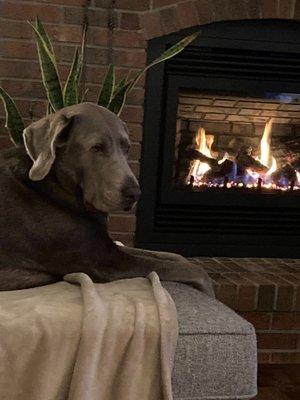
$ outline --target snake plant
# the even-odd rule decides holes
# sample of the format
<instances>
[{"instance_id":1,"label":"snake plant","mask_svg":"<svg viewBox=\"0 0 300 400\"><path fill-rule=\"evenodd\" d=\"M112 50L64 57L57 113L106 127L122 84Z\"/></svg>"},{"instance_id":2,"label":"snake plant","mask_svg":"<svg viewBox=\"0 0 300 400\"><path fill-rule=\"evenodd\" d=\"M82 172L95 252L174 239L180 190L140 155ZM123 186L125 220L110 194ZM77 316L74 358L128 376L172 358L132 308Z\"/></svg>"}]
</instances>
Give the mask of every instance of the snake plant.
<instances>
[{"instance_id":1,"label":"snake plant","mask_svg":"<svg viewBox=\"0 0 300 400\"><path fill-rule=\"evenodd\" d=\"M79 100L79 86L81 74L84 63L85 34L86 30L85 28L80 48L76 48L73 60L67 80L63 88L60 80L55 53L50 39L41 21L37 18L34 24L29 22L33 29L36 41L39 62L43 84L46 92L47 102L47 114L55 112L64 107L74 105L82 102L84 97ZM97 103L102 106L107 108L116 114L120 115L126 100L127 95L135 86L143 74L151 67L172 57L180 52L198 36L198 32L186 37L171 47L140 71L132 78L128 80L124 78L117 82L114 64L109 66L98 97ZM4 89L0 87L0 97L4 103L6 115L6 128L8 129L11 140L15 145L23 143L22 134L24 127L23 122L17 107L13 100Z\"/></svg>"}]
</instances>

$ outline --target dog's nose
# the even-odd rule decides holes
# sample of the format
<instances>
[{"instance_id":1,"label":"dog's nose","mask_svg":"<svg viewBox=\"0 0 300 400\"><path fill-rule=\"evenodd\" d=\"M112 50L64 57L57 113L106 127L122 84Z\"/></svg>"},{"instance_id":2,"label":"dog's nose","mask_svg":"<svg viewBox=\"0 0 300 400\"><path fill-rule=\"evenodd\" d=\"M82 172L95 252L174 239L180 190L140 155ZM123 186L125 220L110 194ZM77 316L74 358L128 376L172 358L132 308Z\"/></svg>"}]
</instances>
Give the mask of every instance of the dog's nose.
<instances>
[{"instance_id":1,"label":"dog's nose","mask_svg":"<svg viewBox=\"0 0 300 400\"><path fill-rule=\"evenodd\" d=\"M139 198L141 194L141 192L138 186L136 185L132 185L130 186L125 186L122 191L123 196L126 200L127 201L131 203L135 203Z\"/></svg>"},{"instance_id":2,"label":"dog's nose","mask_svg":"<svg viewBox=\"0 0 300 400\"><path fill-rule=\"evenodd\" d=\"M134 205L139 198L141 194L137 180L130 176L129 176L124 180L121 192L122 194L122 202L121 200L123 210L125 211L129 211Z\"/></svg>"}]
</instances>

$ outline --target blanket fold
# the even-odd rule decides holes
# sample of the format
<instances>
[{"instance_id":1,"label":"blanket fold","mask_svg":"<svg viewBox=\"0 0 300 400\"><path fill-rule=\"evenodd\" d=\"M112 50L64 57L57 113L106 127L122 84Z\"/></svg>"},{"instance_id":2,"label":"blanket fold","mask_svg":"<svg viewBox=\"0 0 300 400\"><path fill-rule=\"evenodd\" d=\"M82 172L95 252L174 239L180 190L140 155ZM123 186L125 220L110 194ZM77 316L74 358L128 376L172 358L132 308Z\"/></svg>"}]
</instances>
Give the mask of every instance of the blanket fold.
<instances>
[{"instance_id":1,"label":"blanket fold","mask_svg":"<svg viewBox=\"0 0 300 400\"><path fill-rule=\"evenodd\" d=\"M88 276L83 273L75 273L66 275L63 282L39 288L0 293L0 399L7 400L109 400L172 400L171 375L178 333L176 309L172 298L162 286L156 273L152 272L147 278L126 279L105 284L94 284Z\"/></svg>"}]
</instances>

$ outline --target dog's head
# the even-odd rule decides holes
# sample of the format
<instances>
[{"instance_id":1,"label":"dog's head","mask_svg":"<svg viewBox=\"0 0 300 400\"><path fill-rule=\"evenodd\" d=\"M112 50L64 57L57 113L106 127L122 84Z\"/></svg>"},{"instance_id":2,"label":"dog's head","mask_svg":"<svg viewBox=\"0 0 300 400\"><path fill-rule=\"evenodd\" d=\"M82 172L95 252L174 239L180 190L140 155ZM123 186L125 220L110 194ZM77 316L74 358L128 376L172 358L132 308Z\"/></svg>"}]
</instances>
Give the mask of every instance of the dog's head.
<instances>
[{"instance_id":1,"label":"dog's head","mask_svg":"<svg viewBox=\"0 0 300 400\"><path fill-rule=\"evenodd\" d=\"M92 103L83 103L78 105L67 107L32 124L24 130L23 136L26 150L33 162L29 175L30 179L36 181L43 180L53 167L59 183L68 191L72 192L77 187L81 188L84 203L90 208L105 212L109 212L117 210L130 210L140 195L139 185L128 164L127 159L130 143L126 126L119 117L105 108Z\"/></svg>"}]
</instances>

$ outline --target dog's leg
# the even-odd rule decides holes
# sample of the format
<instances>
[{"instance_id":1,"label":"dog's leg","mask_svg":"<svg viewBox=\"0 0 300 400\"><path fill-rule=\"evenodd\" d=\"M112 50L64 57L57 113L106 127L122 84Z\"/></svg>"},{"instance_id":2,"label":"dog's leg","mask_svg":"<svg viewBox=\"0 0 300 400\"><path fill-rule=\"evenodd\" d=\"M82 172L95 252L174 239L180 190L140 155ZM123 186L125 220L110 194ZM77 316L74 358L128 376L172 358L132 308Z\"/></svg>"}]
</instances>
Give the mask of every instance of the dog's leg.
<instances>
[{"instance_id":1,"label":"dog's leg","mask_svg":"<svg viewBox=\"0 0 300 400\"><path fill-rule=\"evenodd\" d=\"M189 284L202 291L212 297L215 297L212 283L207 273L199 266L191 263L183 257L181 256L170 253L165 257L145 251L137 249L126 248L120 247L119 249L117 258L114 260L112 268L106 271L106 276L108 280L113 280L130 278L143 276L147 276L151 271L156 271L162 281L175 281ZM171 254L171 259L169 258Z\"/></svg>"},{"instance_id":2,"label":"dog's leg","mask_svg":"<svg viewBox=\"0 0 300 400\"><path fill-rule=\"evenodd\" d=\"M190 262L184 257L180 255L175 253L158 251L147 250L141 249L124 246L120 248L122 249L121 250L129 254L140 256L149 257L153 259L154 258L160 260L167 260L177 262L185 262L190 264Z\"/></svg>"},{"instance_id":3,"label":"dog's leg","mask_svg":"<svg viewBox=\"0 0 300 400\"><path fill-rule=\"evenodd\" d=\"M17 290L31 288L45 285L57 282L62 279L60 277L44 272L28 270L20 268L9 267L7 268L0 268L0 291L13 290Z\"/></svg>"}]
</instances>

